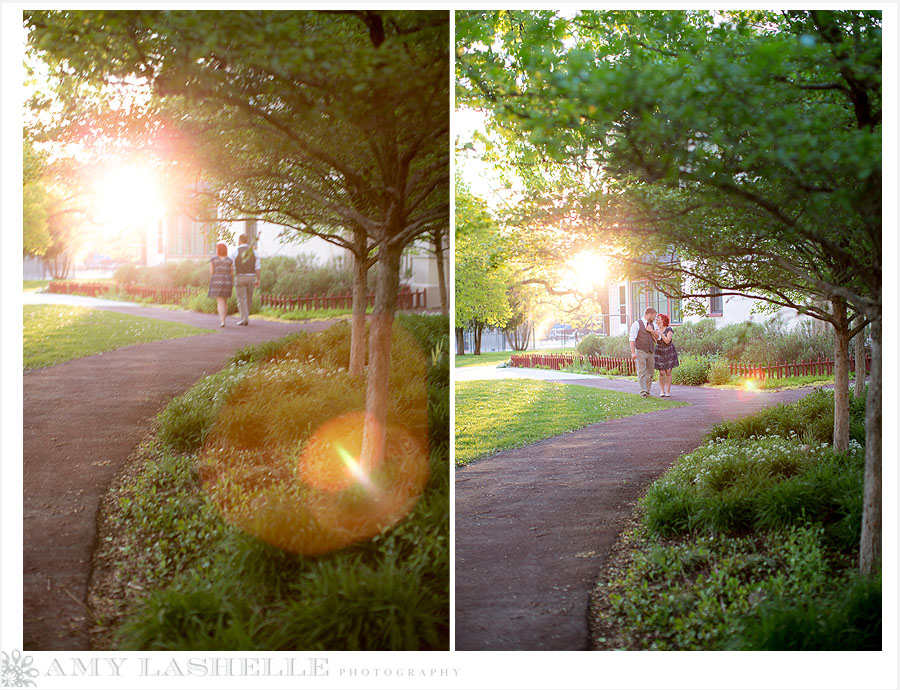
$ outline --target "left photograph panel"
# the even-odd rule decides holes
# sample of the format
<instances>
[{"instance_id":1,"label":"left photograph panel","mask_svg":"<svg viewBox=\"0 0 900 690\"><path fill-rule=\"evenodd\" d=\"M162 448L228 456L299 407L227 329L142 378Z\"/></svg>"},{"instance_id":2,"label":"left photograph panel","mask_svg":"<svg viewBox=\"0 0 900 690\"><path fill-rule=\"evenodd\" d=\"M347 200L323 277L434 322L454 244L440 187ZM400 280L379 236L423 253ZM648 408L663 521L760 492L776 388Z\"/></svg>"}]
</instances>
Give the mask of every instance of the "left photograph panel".
<instances>
[{"instance_id":1,"label":"left photograph panel","mask_svg":"<svg viewBox=\"0 0 900 690\"><path fill-rule=\"evenodd\" d=\"M450 649L449 148L449 11L364 10L324 11L24 11L23 234L23 650L409 651Z\"/></svg>"}]
</instances>

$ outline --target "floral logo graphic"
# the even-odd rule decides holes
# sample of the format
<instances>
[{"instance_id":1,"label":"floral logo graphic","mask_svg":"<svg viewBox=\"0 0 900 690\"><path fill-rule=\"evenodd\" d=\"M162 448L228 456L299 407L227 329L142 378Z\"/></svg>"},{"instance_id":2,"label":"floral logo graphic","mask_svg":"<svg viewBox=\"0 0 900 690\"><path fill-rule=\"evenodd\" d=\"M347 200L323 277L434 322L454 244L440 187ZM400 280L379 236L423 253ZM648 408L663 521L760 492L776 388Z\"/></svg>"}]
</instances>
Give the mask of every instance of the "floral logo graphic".
<instances>
[{"instance_id":1,"label":"floral logo graphic","mask_svg":"<svg viewBox=\"0 0 900 690\"><path fill-rule=\"evenodd\" d=\"M37 669L31 668L33 661L33 657L29 656L23 657L20 651L13 650L11 656L2 651L2 687L31 687L37 684L31 679L39 675Z\"/></svg>"}]
</instances>

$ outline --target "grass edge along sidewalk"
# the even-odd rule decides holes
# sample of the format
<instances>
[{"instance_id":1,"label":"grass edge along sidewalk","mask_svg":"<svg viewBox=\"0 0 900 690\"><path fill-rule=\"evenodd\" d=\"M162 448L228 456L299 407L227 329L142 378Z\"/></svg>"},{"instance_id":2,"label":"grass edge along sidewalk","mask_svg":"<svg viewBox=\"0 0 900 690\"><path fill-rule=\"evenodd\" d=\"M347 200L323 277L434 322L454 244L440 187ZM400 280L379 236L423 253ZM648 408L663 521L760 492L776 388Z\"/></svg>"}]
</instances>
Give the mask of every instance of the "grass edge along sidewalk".
<instances>
[{"instance_id":1,"label":"grass edge along sidewalk","mask_svg":"<svg viewBox=\"0 0 900 690\"><path fill-rule=\"evenodd\" d=\"M542 381L517 380L457 381L455 391L455 465L462 466L504 450L527 446L545 439L608 420L685 405L685 402L641 397L635 394Z\"/></svg>"},{"instance_id":2,"label":"grass edge along sidewalk","mask_svg":"<svg viewBox=\"0 0 900 690\"><path fill-rule=\"evenodd\" d=\"M46 367L132 345L212 333L214 329L203 329L187 325L116 312L98 310L86 307L51 305L23 305L23 366L25 371Z\"/></svg>"}]
</instances>

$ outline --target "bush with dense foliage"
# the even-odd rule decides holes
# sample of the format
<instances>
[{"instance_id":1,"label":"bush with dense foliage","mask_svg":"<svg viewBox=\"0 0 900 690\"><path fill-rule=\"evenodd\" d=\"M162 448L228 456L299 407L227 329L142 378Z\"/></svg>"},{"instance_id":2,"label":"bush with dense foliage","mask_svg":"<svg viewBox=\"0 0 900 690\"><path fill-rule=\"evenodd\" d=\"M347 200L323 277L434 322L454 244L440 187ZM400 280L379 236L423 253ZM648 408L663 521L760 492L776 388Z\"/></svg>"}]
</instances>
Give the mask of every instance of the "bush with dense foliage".
<instances>
[{"instance_id":1,"label":"bush with dense foliage","mask_svg":"<svg viewBox=\"0 0 900 690\"><path fill-rule=\"evenodd\" d=\"M711 363L707 373L707 379L710 384L717 385L724 385L732 382L732 376L729 365L726 360L716 359Z\"/></svg>"},{"instance_id":2,"label":"bush with dense foliage","mask_svg":"<svg viewBox=\"0 0 900 690\"><path fill-rule=\"evenodd\" d=\"M128 265L118 268L114 273L113 278L116 283L152 287L164 287L205 288L209 283L209 260L204 258L199 260L187 260L171 261L155 266L140 266Z\"/></svg>"},{"instance_id":3,"label":"bush with dense foliage","mask_svg":"<svg viewBox=\"0 0 900 690\"><path fill-rule=\"evenodd\" d=\"M295 257L277 256L261 260L261 271L260 288L263 293L291 296L346 294L352 292L354 279L352 263L338 258L331 258L323 264L312 254L301 254ZM374 289L374 271L368 275L370 290Z\"/></svg>"},{"instance_id":4,"label":"bush with dense foliage","mask_svg":"<svg viewBox=\"0 0 900 690\"><path fill-rule=\"evenodd\" d=\"M679 365L672 370L672 382L677 385L683 385L700 386L707 382L708 378L708 374L713 360L710 356L700 355L696 356L679 354Z\"/></svg>"},{"instance_id":5,"label":"bush with dense foliage","mask_svg":"<svg viewBox=\"0 0 900 690\"><path fill-rule=\"evenodd\" d=\"M260 291L267 294L294 296L346 294L352 292L353 282L352 264L339 258L332 258L323 263L313 254L301 254L295 257L279 256L261 258ZM179 287L205 289L209 282L209 259L171 261L155 266L141 266L127 265L115 270L114 279L117 283L153 287ZM374 272L369 272L369 291L374 288Z\"/></svg>"},{"instance_id":6,"label":"bush with dense foliage","mask_svg":"<svg viewBox=\"0 0 900 690\"><path fill-rule=\"evenodd\" d=\"M791 325L774 317L761 324L748 322L717 327L716 319L708 318L695 322L688 322L676 327L674 337L679 353L698 355L716 355L730 362L762 364L833 358L834 346L833 328L820 322L804 320Z\"/></svg>"},{"instance_id":7,"label":"bush with dense foliage","mask_svg":"<svg viewBox=\"0 0 900 690\"><path fill-rule=\"evenodd\" d=\"M768 364L833 358L834 344L833 329L817 321L800 321L792 326L774 317L763 323L746 322L718 327L715 319L707 318L674 326L674 342L679 353L681 365L673 371L673 383L688 385L700 385L708 381L718 385L730 382L727 363ZM576 347L577 354L613 357L630 357L630 348L627 334L609 337L592 334L583 338Z\"/></svg>"},{"instance_id":8,"label":"bush with dense foliage","mask_svg":"<svg viewBox=\"0 0 900 690\"><path fill-rule=\"evenodd\" d=\"M594 334L590 334L581 339L576 346L576 352L584 356L619 357L630 357L630 347L628 339L628 334L623 334L616 336L601 336Z\"/></svg>"}]
</instances>

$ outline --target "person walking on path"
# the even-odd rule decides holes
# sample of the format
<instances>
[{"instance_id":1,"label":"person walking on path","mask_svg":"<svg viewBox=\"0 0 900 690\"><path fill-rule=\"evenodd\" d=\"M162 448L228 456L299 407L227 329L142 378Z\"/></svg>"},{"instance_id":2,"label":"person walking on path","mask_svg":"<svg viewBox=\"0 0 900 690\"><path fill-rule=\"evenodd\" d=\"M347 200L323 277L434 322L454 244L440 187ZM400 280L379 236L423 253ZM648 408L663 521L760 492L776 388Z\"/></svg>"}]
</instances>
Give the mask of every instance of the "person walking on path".
<instances>
[{"instance_id":1,"label":"person walking on path","mask_svg":"<svg viewBox=\"0 0 900 690\"><path fill-rule=\"evenodd\" d=\"M657 314L656 319L656 325L660 335L654 355L655 369L659 371L661 392L659 397L671 397L672 369L679 365L677 352L673 340L674 331L669 325L669 317L665 314Z\"/></svg>"},{"instance_id":2,"label":"person walking on path","mask_svg":"<svg viewBox=\"0 0 900 690\"><path fill-rule=\"evenodd\" d=\"M232 293L233 283L233 262L227 255L227 246L223 243L218 243L216 247L216 256L210 260L210 282L208 292L208 296L217 300L217 310L220 321L220 327L225 327L227 311L227 302Z\"/></svg>"},{"instance_id":3,"label":"person walking on path","mask_svg":"<svg viewBox=\"0 0 900 690\"><path fill-rule=\"evenodd\" d=\"M636 361L637 374L641 397L649 397L654 368L654 344L659 338L659 333L653 326L657 311L652 308L647 308L642 318L635 321L631 326L629 338L632 359Z\"/></svg>"},{"instance_id":4,"label":"person walking on path","mask_svg":"<svg viewBox=\"0 0 900 690\"><path fill-rule=\"evenodd\" d=\"M239 245L234 258L235 271L236 294L240 318L237 325L248 326L254 287L260 287L260 263L255 251L248 243L248 236L242 233L239 237Z\"/></svg>"}]
</instances>

